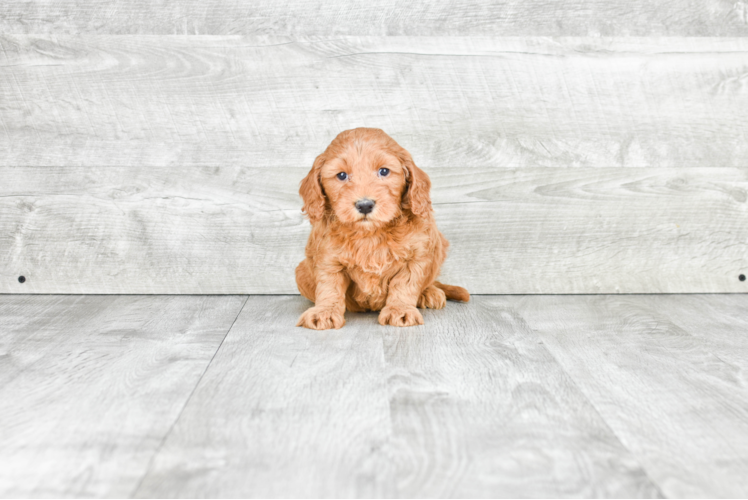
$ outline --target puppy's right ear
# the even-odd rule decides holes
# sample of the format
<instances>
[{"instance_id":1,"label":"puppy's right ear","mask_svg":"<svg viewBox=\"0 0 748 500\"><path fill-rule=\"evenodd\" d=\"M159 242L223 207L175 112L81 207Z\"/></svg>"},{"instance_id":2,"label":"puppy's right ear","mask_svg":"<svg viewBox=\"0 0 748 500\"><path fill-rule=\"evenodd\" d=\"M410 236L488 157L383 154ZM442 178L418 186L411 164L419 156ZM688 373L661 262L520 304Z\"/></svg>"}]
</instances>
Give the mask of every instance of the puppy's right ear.
<instances>
[{"instance_id":1,"label":"puppy's right ear","mask_svg":"<svg viewBox=\"0 0 748 500\"><path fill-rule=\"evenodd\" d=\"M325 211L325 198L322 189L320 177L320 171L325 160L322 154L315 159L312 169L308 174L301 182L299 192L304 202L302 212L306 213L311 223L314 223L322 219Z\"/></svg>"}]
</instances>

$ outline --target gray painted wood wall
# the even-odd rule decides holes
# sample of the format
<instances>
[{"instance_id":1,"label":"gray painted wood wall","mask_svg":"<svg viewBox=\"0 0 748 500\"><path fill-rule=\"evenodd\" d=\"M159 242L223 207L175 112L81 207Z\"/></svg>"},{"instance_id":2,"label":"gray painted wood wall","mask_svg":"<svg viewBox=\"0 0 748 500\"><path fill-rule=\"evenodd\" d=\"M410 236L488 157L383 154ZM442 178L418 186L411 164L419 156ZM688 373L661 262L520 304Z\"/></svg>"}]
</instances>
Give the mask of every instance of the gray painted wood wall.
<instances>
[{"instance_id":1,"label":"gray painted wood wall","mask_svg":"<svg viewBox=\"0 0 748 500\"><path fill-rule=\"evenodd\" d=\"M301 216L297 187L313 160L339 131L358 126L381 127L402 144L431 177L438 224L453 245L442 278L476 293L596 293L747 292L748 256L748 2L719 0L527 2L411 2L233 1L99 2L6 0L0 4L0 293L296 293L292 270L301 258L309 226Z\"/></svg>"}]
</instances>

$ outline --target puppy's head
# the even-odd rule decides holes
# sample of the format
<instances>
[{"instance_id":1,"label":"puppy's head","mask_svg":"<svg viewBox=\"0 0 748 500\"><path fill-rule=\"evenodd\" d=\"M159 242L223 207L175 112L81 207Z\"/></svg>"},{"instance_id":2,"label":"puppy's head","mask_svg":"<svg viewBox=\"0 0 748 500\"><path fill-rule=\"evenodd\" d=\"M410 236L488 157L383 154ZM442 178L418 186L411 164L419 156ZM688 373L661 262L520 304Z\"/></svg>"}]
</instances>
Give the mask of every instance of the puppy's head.
<instances>
[{"instance_id":1,"label":"puppy's head","mask_svg":"<svg viewBox=\"0 0 748 500\"><path fill-rule=\"evenodd\" d=\"M384 225L408 211L417 216L426 216L431 212L430 181L427 175L415 165L410 154L380 129L358 128L342 132L337 136L323 153L317 157L311 170L301 184L300 193L304 201L303 210L313 223L325 217L333 216L343 223L365 227L378 227Z\"/></svg>"}]
</instances>

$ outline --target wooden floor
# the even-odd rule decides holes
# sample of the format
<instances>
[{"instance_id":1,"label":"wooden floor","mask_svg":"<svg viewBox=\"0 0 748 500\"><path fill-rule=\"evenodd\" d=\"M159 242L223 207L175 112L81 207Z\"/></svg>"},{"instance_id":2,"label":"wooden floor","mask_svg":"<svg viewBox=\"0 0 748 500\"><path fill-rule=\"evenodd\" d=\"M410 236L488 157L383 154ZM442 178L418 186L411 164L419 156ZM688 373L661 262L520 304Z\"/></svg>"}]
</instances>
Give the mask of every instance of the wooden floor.
<instances>
[{"instance_id":1,"label":"wooden floor","mask_svg":"<svg viewBox=\"0 0 748 500\"><path fill-rule=\"evenodd\" d=\"M445 310L424 312L426 326L403 329L378 326L375 314L349 314L342 330L318 332L294 327L295 320L310 303L297 296L204 296L0 295L0 497L593 497L746 497L748 488L748 295L476 296L470 304L449 304Z\"/></svg>"}]
</instances>

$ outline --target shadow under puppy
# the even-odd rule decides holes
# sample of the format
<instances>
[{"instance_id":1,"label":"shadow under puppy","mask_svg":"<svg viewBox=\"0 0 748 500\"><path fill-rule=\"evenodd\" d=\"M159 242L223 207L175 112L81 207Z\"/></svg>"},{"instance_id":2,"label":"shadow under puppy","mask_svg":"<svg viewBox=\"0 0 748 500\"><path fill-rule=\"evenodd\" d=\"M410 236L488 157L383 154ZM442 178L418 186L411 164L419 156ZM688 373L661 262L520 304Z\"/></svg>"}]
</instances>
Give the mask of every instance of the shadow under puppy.
<instances>
[{"instance_id":1,"label":"shadow under puppy","mask_svg":"<svg viewBox=\"0 0 748 500\"><path fill-rule=\"evenodd\" d=\"M295 270L298 290L316 305L303 313L296 325L319 330L342 327L345 323L344 311L381 311L378 320L381 325L411 326L423 323L423 317L416 307L437 309L444 308L447 299L467 302L471 296L464 288L442 284L435 280L446 257L448 242L437 228L431 206L429 177L415 165L410 154L380 129L359 128L341 132L315 161L310 172L301 183L300 192L312 229L305 251L306 257Z\"/></svg>"}]
</instances>

